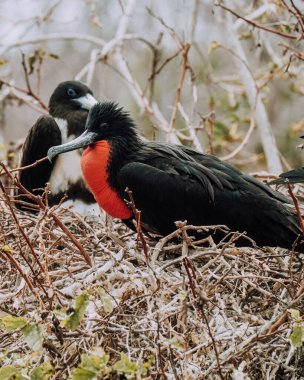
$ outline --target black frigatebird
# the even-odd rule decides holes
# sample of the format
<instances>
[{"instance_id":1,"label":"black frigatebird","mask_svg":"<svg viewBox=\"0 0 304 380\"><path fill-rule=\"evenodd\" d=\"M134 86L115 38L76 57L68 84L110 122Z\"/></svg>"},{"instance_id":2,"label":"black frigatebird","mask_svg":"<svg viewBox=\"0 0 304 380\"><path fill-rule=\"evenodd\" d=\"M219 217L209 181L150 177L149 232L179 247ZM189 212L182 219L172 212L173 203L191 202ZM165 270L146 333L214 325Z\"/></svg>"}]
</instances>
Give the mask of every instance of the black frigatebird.
<instances>
[{"instance_id":1,"label":"black frigatebird","mask_svg":"<svg viewBox=\"0 0 304 380\"><path fill-rule=\"evenodd\" d=\"M93 106L89 113L84 133L73 141L49 149L48 156L51 161L59 154L87 146L82 155L81 163L83 174L97 202L107 213L128 223L134 216L131 209L124 199L128 198L125 189L132 190L135 205L141 212L141 219L145 229L154 233L165 235L176 229L174 221L185 220L192 225L226 225L233 231L245 231L259 246L277 246L291 249L301 232L296 214L286 203L290 203L287 198L252 177L247 175L230 165L210 155L200 153L187 147L155 142L144 142L140 139L130 115L113 102L102 102ZM217 241L223 236L217 232L213 237ZM237 241L239 245L251 245L246 241ZM303 250L303 246L298 246L297 250Z\"/></svg>"},{"instance_id":2,"label":"black frigatebird","mask_svg":"<svg viewBox=\"0 0 304 380\"><path fill-rule=\"evenodd\" d=\"M50 98L49 105L49 115L41 116L31 128L27 136L23 146L21 162L21 166L27 166L46 156L49 148L54 145L65 143L79 136L84 130L85 124L89 109L97 102L90 88L78 81L66 81L59 84L55 89ZM45 161L35 167L20 172L19 179L22 185L28 190L37 195L41 195L47 182L50 182L50 189L49 204L52 205L58 203L66 193L69 200L79 200L87 204L95 203L94 197L88 189L82 176L80 164L81 152L72 152L68 155L62 156L52 162ZM19 191L17 199L31 202L27 197L22 197L22 192ZM27 210L31 210L21 204L16 202L17 207Z\"/></svg>"}]
</instances>

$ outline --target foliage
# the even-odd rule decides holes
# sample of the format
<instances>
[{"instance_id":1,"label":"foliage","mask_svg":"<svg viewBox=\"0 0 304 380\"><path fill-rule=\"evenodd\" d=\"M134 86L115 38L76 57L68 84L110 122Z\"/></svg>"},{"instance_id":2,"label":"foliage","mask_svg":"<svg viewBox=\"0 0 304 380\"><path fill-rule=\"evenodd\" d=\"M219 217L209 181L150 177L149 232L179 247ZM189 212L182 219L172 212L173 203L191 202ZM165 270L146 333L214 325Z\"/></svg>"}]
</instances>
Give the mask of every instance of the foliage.
<instances>
[{"instance_id":1,"label":"foliage","mask_svg":"<svg viewBox=\"0 0 304 380\"><path fill-rule=\"evenodd\" d=\"M0 368L0 379L3 380L22 380L22 377L19 371L13 366L4 366Z\"/></svg>"},{"instance_id":2,"label":"foliage","mask_svg":"<svg viewBox=\"0 0 304 380\"><path fill-rule=\"evenodd\" d=\"M301 316L299 310L295 309L289 309L289 314L290 312L293 322L292 331L290 335L290 339L293 346L297 348L302 347L304 342L304 324Z\"/></svg>"},{"instance_id":3,"label":"foliage","mask_svg":"<svg viewBox=\"0 0 304 380\"><path fill-rule=\"evenodd\" d=\"M98 291L98 294L102 302L105 312L110 313L113 311L113 306L111 298L105 291L104 289L100 287L97 291Z\"/></svg>"},{"instance_id":4,"label":"foliage","mask_svg":"<svg viewBox=\"0 0 304 380\"><path fill-rule=\"evenodd\" d=\"M65 319L61 322L61 326L74 330L79 327L85 314L86 309L89 303L89 297L88 293L84 292L76 298L75 303L75 305L70 315Z\"/></svg>"},{"instance_id":5,"label":"foliage","mask_svg":"<svg viewBox=\"0 0 304 380\"><path fill-rule=\"evenodd\" d=\"M152 356L148 361L138 364L130 360L126 354L122 353L120 360L116 361L113 365L110 365L109 360L109 355L106 355L102 349L97 349L94 353L86 354L81 355L81 362L72 374L72 380L96 380L102 377L102 379L107 379L111 374L115 373L123 375L128 379L134 379L141 378L141 376L146 376L152 364L154 364L154 359Z\"/></svg>"},{"instance_id":6,"label":"foliage","mask_svg":"<svg viewBox=\"0 0 304 380\"><path fill-rule=\"evenodd\" d=\"M301 257L279 249L274 254L258 249L236 249L234 244L239 235L228 235L224 243L216 246L210 241L195 245L189 235L181 244L176 235L149 244L149 260L142 260L143 252L134 235L115 222L111 234L103 222L89 217L82 218L70 211L57 208L31 216L16 211L17 224L9 207L10 203L0 201L1 293L1 328L0 380L48 380L54 375L57 379L96 379L113 375L138 378L157 373L160 378L213 378L223 372L225 377L258 379L267 373L278 379L284 362L284 378L302 376L303 319L300 310L303 285ZM76 0L72 2L40 0L19 11L19 2L0 1L1 24L0 93L0 133L15 141L13 147L0 138L0 155L12 169L16 167L20 144L35 119L46 111L49 95L61 80L77 77L92 87L97 98L115 100L130 110L144 135L149 131L151 138L185 144L216 155L253 172L268 169L264 159L269 146L262 144L263 137L274 131L282 154L286 156L291 166L300 165L304 154L295 150L302 129L304 84L303 77L303 10L301 2L251 0L217 1L202 0L165 2L137 1L90 1ZM80 252L71 243L71 236L78 240L94 258L94 268L87 267ZM50 216L52 212L69 228L70 235L60 229ZM266 115L271 127L266 133L260 133L264 124L257 121L261 114ZM191 277L186 271L183 260L187 256L191 265ZM261 97L260 108L256 106L255 90ZM303 189L296 187L297 196L303 199ZM29 244L20 232L21 227L29 239ZM241 74L242 69L247 69L246 81ZM273 320L279 321L281 326L270 325ZM269 147L277 147L275 138ZM284 328L290 319L290 329ZM8 194L12 186L7 184ZM232 40L239 49L231 45Z\"/></svg>"},{"instance_id":7,"label":"foliage","mask_svg":"<svg viewBox=\"0 0 304 380\"><path fill-rule=\"evenodd\" d=\"M26 318L20 317L14 317L9 315L2 318L2 322L7 330L7 331L11 332L16 330L21 329L25 341L28 345L33 351L38 351L42 349L43 343L43 330L41 325L37 323L32 324L27 322Z\"/></svg>"}]
</instances>

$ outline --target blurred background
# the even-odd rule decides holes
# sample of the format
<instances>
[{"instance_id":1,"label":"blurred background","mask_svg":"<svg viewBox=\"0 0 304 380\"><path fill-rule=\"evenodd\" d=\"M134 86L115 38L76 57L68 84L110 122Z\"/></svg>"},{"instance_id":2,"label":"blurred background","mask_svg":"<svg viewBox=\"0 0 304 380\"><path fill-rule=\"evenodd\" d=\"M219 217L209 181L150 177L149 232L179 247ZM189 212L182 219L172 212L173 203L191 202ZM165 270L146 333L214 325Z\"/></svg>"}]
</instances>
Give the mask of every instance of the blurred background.
<instances>
[{"instance_id":1,"label":"blurred background","mask_svg":"<svg viewBox=\"0 0 304 380\"><path fill-rule=\"evenodd\" d=\"M13 141L22 141L37 118L45 111L37 99L47 104L51 93L59 82L75 78L87 83L92 89L96 98L114 100L130 111L142 134L147 138L186 144L198 150L214 154L249 172L268 171L276 174L291 167L302 166L304 153L295 147L302 142L299 137L304 131L304 81L303 60L304 2L284 0L230 0L224 1L192 0L159 1L147 0L0 0L0 159L5 159Z\"/></svg>"}]
</instances>

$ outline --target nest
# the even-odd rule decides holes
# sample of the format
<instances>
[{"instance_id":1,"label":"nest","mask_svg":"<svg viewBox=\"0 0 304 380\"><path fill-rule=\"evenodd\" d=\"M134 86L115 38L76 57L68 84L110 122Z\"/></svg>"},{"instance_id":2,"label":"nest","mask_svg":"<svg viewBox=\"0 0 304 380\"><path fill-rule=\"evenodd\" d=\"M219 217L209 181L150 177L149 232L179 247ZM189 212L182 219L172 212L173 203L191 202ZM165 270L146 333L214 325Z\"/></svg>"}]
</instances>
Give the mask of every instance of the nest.
<instances>
[{"instance_id":1,"label":"nest","mask_svg":"<svg viewBox=\"0 0 304 380\"><path fill-rule=\"evenodd\" d=\"M221 244L215 245L211 239L194 243L190 236L194 228L180 223L173 234L159 240L151 240L132 232L119 222L105 223L101 218L81 216L65 208L41 209L36 215L19 212L14 207L5 193L0 204L1 252L0 316L24 317L29 322L41 325L42 349L36 351L27 344L20 329L9 331L2 324L0 330L1 366L11 365L29 376L32 370L48 362L54 367L50 379L70 379L84 357L107 355L108 379L302 379L304 371L304 359L302 349L294 347L290 339L295 323L289 311L295 309L304 314L303 261L298 254L281 249L237 248L233 245L240 235L229 232ZM83 293L87 295L88 303L78 326L74 329L62 326L62 321L75 310L75 298ZM114 364L121 363L122 357L128 359L133 371ZM100 372L99 376L89 378L107 378Z\"/></svg>"}]
</instances>

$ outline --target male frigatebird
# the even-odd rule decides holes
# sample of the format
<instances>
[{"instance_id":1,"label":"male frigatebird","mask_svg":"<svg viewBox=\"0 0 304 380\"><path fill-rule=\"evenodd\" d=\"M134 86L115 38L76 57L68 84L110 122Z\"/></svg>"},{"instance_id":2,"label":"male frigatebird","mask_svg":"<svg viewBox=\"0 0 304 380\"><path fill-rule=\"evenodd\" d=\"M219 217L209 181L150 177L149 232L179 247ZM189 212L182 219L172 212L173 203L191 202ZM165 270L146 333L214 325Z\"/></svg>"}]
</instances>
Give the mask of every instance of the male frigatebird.
<instances>
[{"instance_id":1,"label":"male frigatebird","mask_svg":"<svg viewBox=\"0 0 304 380\"><path fill-rule=\"evenodd\" d=\"M97 102L90 88L78 81L66 81L59 84L54 91L50 98L49 105L49 115L41 116L31 128L26 138L23 148L21 162L21 166L27 166L46 156L48 150L51 146L67 142L79 136L84 130L85 124L89 109ZM95 203L94 198L86 185L82 175L80 166L81 152L77 151L61 157L51 163L46 160L37 166L20 172L19 180L24 187L37 195L42 193L47 182L49 182L51 193L49 196L49 204L52 205L58 203L66 193L70 200L80 200L87 204ZM31 201L26 197L21 197L22 193L20 190L18 200ZM15 204L23 209L22 204Z\"/></svg>"},{"instance_id":2,"label":"male frigatebird","mask_svg":"<svg viewBox=\"0 0 304 380\"><path fill-rule=\"evenodd\" d=\"M47 152L50 162L59 154L87 146L82 155L81 163L83 174L97 202L108 214L129 223L133 216L130 206L123 200L129 197L125 190L127 188L132 191L135 205L141 212L141 218L144 228L151 232L165 235L176 229L174 221L185 220L192 225L226 225L233 231L244 231L261 246L278 246L290 249L301 234L297 217L291 207L284 204L289 202L287 198L267 186L230 165L210 155L200 153L187 147L155 142L144 142L140 139L133 122L128 113L112 102L105 102L94 105L89 113L84 133L76 139L63 145L53 147ZM223 236L217 232L213 237L217 241ZM243 241L238 241L238 245L251 245ZM303 246L298 246L296 250L303 250Z\"/></svg>"}]
</instances>

